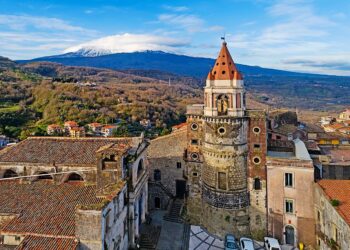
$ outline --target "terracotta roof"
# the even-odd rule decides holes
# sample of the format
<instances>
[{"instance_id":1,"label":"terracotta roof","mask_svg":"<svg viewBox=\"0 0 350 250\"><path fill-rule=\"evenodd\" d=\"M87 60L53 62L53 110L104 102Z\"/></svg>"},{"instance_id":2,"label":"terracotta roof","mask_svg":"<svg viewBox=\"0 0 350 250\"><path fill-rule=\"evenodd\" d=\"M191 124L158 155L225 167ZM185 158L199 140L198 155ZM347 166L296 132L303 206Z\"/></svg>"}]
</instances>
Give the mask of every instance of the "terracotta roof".
<instances>
[{"instance_id":1,"label":"terracotta roof","mask_svg":"<svg viewBox=\"0 0 350 250\"><path fill-rule=\"evenodd\" d=\"M103 129L115 129L116 127L116 125L107 125L103 126Z\"/></svg>"},{"instance_id":2,"label":"terracotta roof","mask_svg":"<svg viewBox=\"0 0 350 250\"><path fill-rule=\"evenodd\" d=\"M350 225L350 180L327 180L323 179L325 180L320 180L318 183L321 187L330 200L339 200L340 204L336 209L346 222Z\"/></svg>"},{"instance_id":3,"label":"terracotta roof","mask_svg":"<svg viewBox=\"0 0 350 250\"><path fill-rule=\"evenodd\" d=\"M84 165L91 164L95 165L96 161L96 151L103 146L113 143L118 144L126 144L130 145L132 142L132 138L78 138L56 137L29 137L29 138L12 146L0 151L0 162L36 163L53 164L51 163L60 164L71 164Z\"/></svg>"},{"instance_id":4,"label":"terracotta roof","mask_svg":"<svg viewBox=\"0 0 350 250\"><path fill-rule=\"evenodd\" d=\"M78 124L74 121L66 121L64 124L64 126L78 126Z\"/></svg>"},{"instance_id":5,"label":"terracotta roof","mask_svg":"<svg viewBox=\"0 0 350 250\"><path fill-rule=\"evenodd\" d=\"M54 249L57 250L69 250L78 249L78 242L76 239L66 238L54 238L50 237L30 236L26 236L19 246L18 246L14 249L19 250L31 249L40 250Z\"/></svg>"},{"instance_id":6,"label":"terracotta roof","mask_svg":"<svg viewBox=\"0 0 350 250\"><path fill-rule=\"evenodd\" d=\"M97 127L104 126L102 124L98 123L92 123L88 124L89 126L93 127Z\"/></svg>"},{"instance_id":7,"label":"terracotta roof","mask_svg":"<svg viewBox=\"0 0 350 250\"><path fill-rule=\"evenodd\" d=\"M241 80L243 79L241 74L239 72L233 60L227 47L227 43L223 42L220 52L213 68L209 73L207 79L210 80L233 80L231 79Z\"/></svg>"},{"instance_id":8,"label":"terracotta roof","mask_svg":"<svg viewBox=\"0 0 350 250\"><path fill-rule=\"evenodd\" d=\"M47 128L54 128L52 129L57 128L61 128L61 126L56 124L51 124L47 126L49 127Z\"/></svg>"},{"instance_id":9,"label":"terracotta roof","mask_svg":"<svg viewBox=\"0 0 350 250\"><path fill-rule=\"evenodd\" d=\"M182 127L186 127L187 125L186 121L185 123L183 123L173 126L172 129L176 130L182 128Z\"/></svg>"},{"instance_id":10,"label":"terracotta roof","mask_svg":"<svg viewBox=\"0 0 350 250\"><path fill-rule=\"evenodd\" d=\"M24 235L31 235L71 237L74 238L75 234L75 209L77 205L88 205L101 203L103 198L96 198L96 186L80 186L65 184L58 185L40 182L35 182L31 184L20 184L13 182L0 181L0 213L7 214L16 215L15 218L0 227L0 232L5 233L10 233Z\"/></svg>"}]
</instances>

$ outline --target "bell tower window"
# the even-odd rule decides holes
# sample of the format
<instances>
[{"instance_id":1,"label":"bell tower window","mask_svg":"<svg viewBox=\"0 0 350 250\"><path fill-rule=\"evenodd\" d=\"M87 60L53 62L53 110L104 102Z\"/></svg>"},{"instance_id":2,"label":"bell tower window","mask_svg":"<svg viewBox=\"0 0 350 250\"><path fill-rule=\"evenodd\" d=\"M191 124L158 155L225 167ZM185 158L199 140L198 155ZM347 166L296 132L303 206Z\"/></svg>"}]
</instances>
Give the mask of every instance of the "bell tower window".
<instances>
[{"instance_id":1,"label":"bell tower window","mask_svg":"<svg viewBox=\"0 0 350 250\"><path fill-rule=\"evenodd\" d=\"M219 95L217 99L217 103L218 115L221 116L227 115L228 111L228 105L229 101L228 103L229 98L226 95L222 94L223 95Z\"/></svg>"}]
</instances>

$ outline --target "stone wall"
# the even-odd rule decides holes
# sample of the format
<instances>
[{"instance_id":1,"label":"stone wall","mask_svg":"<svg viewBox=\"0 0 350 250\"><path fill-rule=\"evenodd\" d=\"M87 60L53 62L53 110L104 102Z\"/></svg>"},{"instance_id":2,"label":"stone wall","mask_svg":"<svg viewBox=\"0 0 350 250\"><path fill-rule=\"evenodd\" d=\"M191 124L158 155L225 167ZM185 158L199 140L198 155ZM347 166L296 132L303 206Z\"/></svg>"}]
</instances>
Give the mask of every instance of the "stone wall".
<instances>
[{"instance_id":1,"label":"stone wall","mask_svg":"<svg viewBox=\"0 0 350 250\"><path fill-rule=\"evenodd\" d=\"M249 212L250 216L250 226L252 237L261 241L266 234L267 228L267 209L266 202L267 198L266 181L266 165L267 143L267 118L264 110L248 110L247 114L249 118L248 137L248 189L250 196L250 208ZM260 189L255 189L255 183L258 179L260 182ZM255 162L257 158L260 162Z\"/></svg>"},{"instance_id":2,"label":"stone wall","mask_svg":"<svg viewBox=\"0 0 350 250\"><path fill-rule=\"evenodd\" d=\"M148 187L149 188L148 195L148 208L149 210L160 209L165 210L167 209L170 202L170 200L172 196L165 190L163 189L161 185L155 182L149 182ZM160 206L158 207L156 207L156 203L157 203L156 199L161 199L159 200Z\"/></svg>"},{"instance_id":3,"label":"stone wall","mask_svg":"<svg viewBox=\"0 0 350 250\"><path fill-rule=\"evenodd\" d=\"M150 195L149 204L150 209L155 209L155 198L157 197L161 199L161 209L165 209L169 202L169 199L177 195L176 186L176 180L185 181L184 177L186 169L184 158L187 140L187 135L186 128L180 129L168 135L160 137L151 141L148 152L149 170L149 182L150 180L149 191ZM158 174L154 173L158 172Z\"/></svg>"}]
</instances>

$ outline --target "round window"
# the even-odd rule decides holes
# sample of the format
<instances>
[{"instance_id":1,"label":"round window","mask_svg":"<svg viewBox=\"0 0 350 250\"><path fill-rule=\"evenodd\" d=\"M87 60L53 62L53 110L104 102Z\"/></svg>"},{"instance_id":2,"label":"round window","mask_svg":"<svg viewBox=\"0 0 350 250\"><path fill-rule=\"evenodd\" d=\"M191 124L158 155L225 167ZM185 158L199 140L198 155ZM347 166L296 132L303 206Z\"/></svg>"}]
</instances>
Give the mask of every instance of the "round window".
<instances>
[{"instance_id":1,"label":"round window","mask_svg":"<svg viewBox=\"0 0 350 250\"><path fill-rule=\"evenodd\" d=\"M192 123L191 126L192 131L193 130L197 130L198 128L198 124L196 123Z\"/></svg>"},{"instance_id":2,"label":"round window","mask_svg":"<svg viewBox=\"0 0 350 250\"><path fill-rule=\"evenodd\" d=\"M261 160L259 156L258 158L257 156L253 158L253 162L256 164L260 164Z\"/></svg>"},{"instance_id":3,"label":"round window","mask_svg":"<svg viewBox=\"0 0 350 250\"><path fill-rule=\"evenodd\" d=\"M223 127L219 127L221 128L217 128L219 129L217 130L220 135L222 135L226 133L226 129Z\"/></svg>"},{"instance_id":4,"label":"round window","mask_svg":"<svg viewBox=\"0 0 350 250\"><path fill-rule=\"evenodd\" d=\"M199 157L200 156L196 153L192 153L191 156L191 157L193 160L197 160Z\"/></svg>"},{"instance_id":5,"label":"round window","mask_svg":"<svg viewBox=\"0 0 350 250\"><path fill-rule=\"evenodd\" d=\"M258 127L254 127L253 130L254 133L259 134L260 132L260 128Z\"/></svg>"}]
</instances>

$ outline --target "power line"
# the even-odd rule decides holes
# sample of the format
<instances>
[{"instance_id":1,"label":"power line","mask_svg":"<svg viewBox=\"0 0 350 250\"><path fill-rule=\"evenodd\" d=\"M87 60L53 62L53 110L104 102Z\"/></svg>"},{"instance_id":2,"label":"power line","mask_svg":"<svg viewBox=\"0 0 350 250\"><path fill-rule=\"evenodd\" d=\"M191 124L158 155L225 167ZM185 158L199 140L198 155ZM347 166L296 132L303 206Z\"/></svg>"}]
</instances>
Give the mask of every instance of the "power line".
<instances>
[{"instance_id":1,"label":"power line","mask_svg":"<svg viewBox=\"0 0 350 250\"><path fill-rule=\"evenodd\" d=\"M0 181L5 180L10 180L23 178L38 177L43 176L56 175L69 173L86 172L92 171L96 171L96 169L90 169L92 170L87 170L71 171L67 171L55 173L40 174L34 175L21 176L5 178L0 178Z\"/></svg>"}]
</instances>

